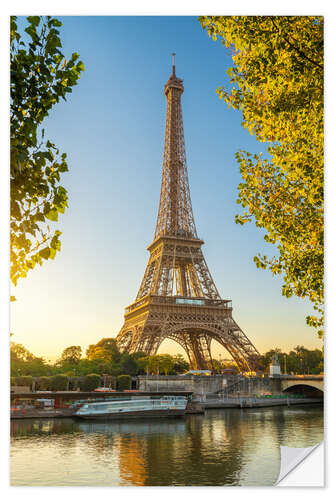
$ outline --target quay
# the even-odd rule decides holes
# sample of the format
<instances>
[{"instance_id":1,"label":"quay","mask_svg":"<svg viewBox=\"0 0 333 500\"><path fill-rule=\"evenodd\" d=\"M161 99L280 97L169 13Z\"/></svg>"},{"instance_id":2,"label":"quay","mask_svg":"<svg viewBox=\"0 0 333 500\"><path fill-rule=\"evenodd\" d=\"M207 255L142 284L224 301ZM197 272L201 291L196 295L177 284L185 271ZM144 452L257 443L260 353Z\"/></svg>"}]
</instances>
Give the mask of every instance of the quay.
<instances>
[{"instance_id":1,"label":"quay","mask_svg":"<svg viewBox=\"0 0 333 500\"><path fill-rule=\"evenodd\" d=\"M48 391L34 392L11 393L11 419L42 418L61 418L74 416L77 408L73 406L75 403L108 400L116 398L125 399L131 398L135 399L145 397L158 397L170 395L179 395L187 397L189 401L186 414L202 414L209 409L238 408L259 408L277 406L285 406L305 404L319 404L324 402L322 397L307 396L300 394L278 394L267 396L262 396L247 394L235 394L231 395L223 392L212 394L213 393L203 394L195 394L191 391L182 391L178 390L168 391L139 391L90 392L69 391L55 392ZM43 406L39 401L53 401L50 406Z\"/></svg>"},{"instance_id":2,"label":"quay","mask_svg":"<svg viewBox=\"0 0 333 500\"><path fill-rule=\"evenodd\" d=\"M254 408L322 403L324 394L324 383L323 376L307 375L251 376L246 376L239 374L228 376L217 375L207 376L158 376L154 375L133 377L134 390L105 392L57 391L29 391L17 390L11 393L11 418L15 419L24 418L61 418L73 416L76 410L75 403L108 400L112 398L127 398L158 397L172 395L186 396L190 400L185 414L202 414L206 410L216 408Z\"/></svg>"},{"instance_id":3,"label":"quay","mask_svg":"<svg viewBox=\"0 0 333 500\"><path fill-rule=\"evenodd\" d=\"M322 404L324 399L318 398L301 398L295 399L291 398L285 399L280 398L264 399L260 399L252 397L247 397L243 398L232 398L223 400L218 398L210 399L203 401L196 401L190 402L185 414L204 414L205 410L212 409L237 408L242 409L259 408L277 406L285 406L309 404ZM58 418L73 417L76 410L76 408L62 407L64 408L46 408L42 409L34 408L23 408L11 411L11 419L42 418Z\"/></svg>"},{"instance_id":4,"label":"quay","mask_svg":"<svg viewBox=\"0 0 333 500\"><path fill-rule=\"evenodd\" d=\"M196 401L191 401L192 391L177 391L147 392L135 391L91 392L67 391L60 392L56 391L41 391L35 392L11 393L11 419L40 418L61 418L74 416L77 408L72 406L74 403L100 401L114 399L136 399L144 397L157 397L173 395L184 396L190 400L185 414L199 414L205 412L200 402ZM43 400L53 401L52 407L45 407L41 408L37 406Z\"/></svg>"}]
</instances>

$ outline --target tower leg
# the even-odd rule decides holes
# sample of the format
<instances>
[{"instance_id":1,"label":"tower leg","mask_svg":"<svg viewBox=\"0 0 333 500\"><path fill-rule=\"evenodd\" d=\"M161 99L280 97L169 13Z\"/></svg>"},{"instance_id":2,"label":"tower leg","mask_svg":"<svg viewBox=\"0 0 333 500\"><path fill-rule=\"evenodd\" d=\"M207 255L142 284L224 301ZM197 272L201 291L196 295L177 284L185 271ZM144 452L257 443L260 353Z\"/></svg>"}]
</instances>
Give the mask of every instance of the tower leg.
<instances>
[{"instance_id":1,"label":"tower leg","mask_svg":"<svg viewBox=\"0 0 333 500\"><path fill-rule=\"evenodd\" d=\"M207 336L205 334L201 335L195 332L189 334L189 358L191 369L198 369L202 370L207 369L212 369L213 367L210 345L212 340Z\"/></svg>"}]
</instances>

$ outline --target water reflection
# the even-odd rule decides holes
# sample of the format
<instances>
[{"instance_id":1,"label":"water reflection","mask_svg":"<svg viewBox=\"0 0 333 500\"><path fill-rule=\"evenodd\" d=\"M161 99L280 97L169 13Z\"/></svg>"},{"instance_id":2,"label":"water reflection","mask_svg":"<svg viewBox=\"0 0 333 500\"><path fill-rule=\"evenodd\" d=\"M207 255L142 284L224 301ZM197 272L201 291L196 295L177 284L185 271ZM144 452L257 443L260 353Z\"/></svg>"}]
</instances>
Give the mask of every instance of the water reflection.
<instances>
[{"instance_id":1,"label":"water reflection","mask_svg":"<svg viewBox=\"0 0 333 500\"><path fill-rule=\"evenodd\" d=\"M95 421L83 422L79 421L78 426L79 429L86 433L101 433L108 434L112 433L123 434L131 434L135 429L135 434L140 436L158 434L184 434L186 430L186 423L185 419L168 419L148 420L149 419L134 422L130 420L126 421L102 422L93 422Z\"/></svg>"},{"instance_id":2,"label":"water reflection","mask_svg":"<svg viewBox=\"0 0 333 500\"><path fill-rule=\"evenodd\" d=\"M39 435L62 434L71 434L78 431L78 427L76 421L72 419L18 419L16 420L11 420L11 437L18 437Z\"/></svg>"},{"instance_id":3,"label":"water reflection","mask_svg":"<svg viewBox=\"0 0 333 500\"><path fill-rule=\"evenodd\" d=\"M203 415L194 415L181 419L169 419L109 422L77 421L72 419L44 420L12 420L11 430L12 440L12 484L40 485L273 485L279 473L279 446L304 447L314 445L323 439L323 414L321 406L284 408L212 410Z\"/></svg>"}]
</instances>

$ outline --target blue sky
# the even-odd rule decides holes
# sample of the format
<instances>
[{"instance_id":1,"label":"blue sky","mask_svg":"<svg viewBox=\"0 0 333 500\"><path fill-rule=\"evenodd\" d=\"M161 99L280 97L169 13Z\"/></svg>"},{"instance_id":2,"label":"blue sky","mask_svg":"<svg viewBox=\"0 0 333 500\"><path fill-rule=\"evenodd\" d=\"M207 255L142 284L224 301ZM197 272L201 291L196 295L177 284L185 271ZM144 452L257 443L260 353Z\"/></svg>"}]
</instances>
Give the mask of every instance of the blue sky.
<instances>
[{"instance_id":1,"label":"blue sky","mask_svg":"<svg viewBox=\"0 0 333 500\"><path fill-rule=\"evenodd\" d=\"M62 181L69 194L69 208L56 226L62 231L62 251L56 258L30 273L14 290L17 301L12 304L11 325L14 341L23 344L36 354L55 360L68 345L80 345L85 348L103 337L116 336L122 325L124 308L134 300L148 259L146 248L153 238L159 198L166 106L163 88L171 72L171 53L176 51L176 73L184 80L183 111L185 138L192 202L198 234L205 242L203 249L207 262L221 295L233 300L234 318L261 353L276 345L287 350L300 343L309 348L322 348L315 331L305 324L305 316L311 312L311 305L305 300L284 298L281 294L281 279L256 268L252 257L259 252L273 255L274 247L263 242L264 233L253 224L241 226L235 224L234 218L240 208L236 203L240 175L234 153L241 148L255 153L266 149L241 127L241 115L220 101L214 89L221 85L228 85L227 69L231 64L231 57L219 42L212 42L194 17L89 17L62 17L61 37L65 56L78 51L86 69L67 101L57 104L45 122L46 136L68 155L69 172L63 175ZM177 352L179 347L167 341L161 348L161 352ZM219 348L215 348L215 354L227 355Z\"/></svg>"}]
</instances>

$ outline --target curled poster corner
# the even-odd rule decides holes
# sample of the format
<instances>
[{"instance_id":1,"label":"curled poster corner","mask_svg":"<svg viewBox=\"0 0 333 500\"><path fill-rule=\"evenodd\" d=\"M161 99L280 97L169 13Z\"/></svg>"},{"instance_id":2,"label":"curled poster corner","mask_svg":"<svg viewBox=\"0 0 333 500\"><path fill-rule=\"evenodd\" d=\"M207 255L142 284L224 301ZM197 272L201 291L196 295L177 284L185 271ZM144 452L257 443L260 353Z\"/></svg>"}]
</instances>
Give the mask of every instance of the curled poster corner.
<instances>
[{"instance_id":1,"label":"curled poster corner","mask_svg":"<svg viewBox=\"0 0 333 500\"><path fill-rule=\"evenodd\" d=\"M323 476L324 476L323 472L324 468L323 457L324 450L323 441L313 446L305 448L295 448L280 446L281 454L280 473L275 485L284 486L324 486ZM296 482L290 477L285 481L283 481L289 473L295 469L302 462L316 449L320 447L321 454L319 455L311 466L314 471L319 468L318 473L319 479L315 478L313 483L309 484L303 484L301 478L297 476Z\"/></svg>"}]
</instances>

